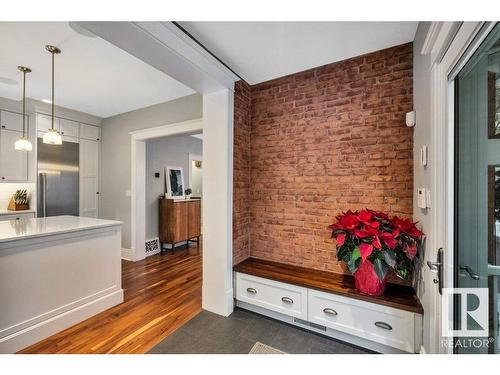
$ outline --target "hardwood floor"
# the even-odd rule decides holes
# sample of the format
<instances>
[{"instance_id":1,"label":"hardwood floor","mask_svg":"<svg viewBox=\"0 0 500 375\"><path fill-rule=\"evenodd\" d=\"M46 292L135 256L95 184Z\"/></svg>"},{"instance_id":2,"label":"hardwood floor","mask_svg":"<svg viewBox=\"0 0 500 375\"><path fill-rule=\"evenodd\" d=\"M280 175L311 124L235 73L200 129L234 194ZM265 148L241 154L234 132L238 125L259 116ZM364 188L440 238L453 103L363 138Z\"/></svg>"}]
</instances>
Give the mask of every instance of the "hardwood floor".
<instances>
[{"instance_id":1,"label":"hardwood floor","mask_svg":"<svg viewBox=\"0 0 500 375\"><path fill-rule=\"evenodd\" d=\"M201 245L199 250L195 247L179 250L173 254L169 251L161 255L154 255L137 262L122 261L122 286L124 290L124 302L27 348L23 349L20 353L145 353L154 346L201 311L202 263Z\"/></svg>"}]
</instances>

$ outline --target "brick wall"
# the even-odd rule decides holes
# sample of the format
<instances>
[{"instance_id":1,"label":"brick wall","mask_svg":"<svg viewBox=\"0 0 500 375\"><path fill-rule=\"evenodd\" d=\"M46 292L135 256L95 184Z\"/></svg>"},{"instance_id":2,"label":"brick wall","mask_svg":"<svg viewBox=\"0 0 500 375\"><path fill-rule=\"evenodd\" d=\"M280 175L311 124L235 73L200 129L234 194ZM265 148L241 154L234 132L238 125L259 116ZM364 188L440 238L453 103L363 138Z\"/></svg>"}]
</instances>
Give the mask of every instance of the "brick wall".
<instances>
[{"instance_id":1,"label":"brick wall","mask_svg":"<svg viewBox=\"0 0 500 375\"><path fill-rule=\"evenodd\" d=\"M342 61L259 84L251 87L251 124L246 123L249 93L247 86L237 88L235 106L235 263L245 258L251 245L250 254L256 257L337 272L345 272L344 267L336 262L335 247L326 228L340 211L367 207L405 216L412 216L412 195L413 175L412 146L413 132L405 124L405 113L412 109L413 74L412 69L412 44L410 43ZM250 166L249 181L244 172ZM245 143L250 140L250 151Z\"/></svg>"},{"instance_id":2,"label":"brick wall","mask_svg":"<svg viewBox=\"0 0 500 375\"><path fill-rule=\"evenodd\" d=\"M235 265L250 255L250 122L251 118L250 105L250 87L245 81L240 81L235 84L234 105L234 123L233 178L233 261Z\"/></svg>"}]
</instances>

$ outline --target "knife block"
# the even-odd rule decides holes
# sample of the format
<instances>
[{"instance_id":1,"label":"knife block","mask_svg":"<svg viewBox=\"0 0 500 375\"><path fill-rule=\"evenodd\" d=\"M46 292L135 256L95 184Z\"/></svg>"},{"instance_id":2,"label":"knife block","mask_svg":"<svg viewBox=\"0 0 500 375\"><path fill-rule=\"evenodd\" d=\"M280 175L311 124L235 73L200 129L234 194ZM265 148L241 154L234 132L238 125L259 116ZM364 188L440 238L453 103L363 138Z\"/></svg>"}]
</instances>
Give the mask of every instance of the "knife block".
<instances>
[{"instance_id":1,"label":"knife block","mask_svg":"<svg viewBox=\"0 0 500 375\"><path fill-rule=\"evenodd\" d=\"M12 196L11 198L7 208L8 210L15 211L28 210L29 208L29 204L16 204L14 199Z\"/></svg>"}]
</instances>

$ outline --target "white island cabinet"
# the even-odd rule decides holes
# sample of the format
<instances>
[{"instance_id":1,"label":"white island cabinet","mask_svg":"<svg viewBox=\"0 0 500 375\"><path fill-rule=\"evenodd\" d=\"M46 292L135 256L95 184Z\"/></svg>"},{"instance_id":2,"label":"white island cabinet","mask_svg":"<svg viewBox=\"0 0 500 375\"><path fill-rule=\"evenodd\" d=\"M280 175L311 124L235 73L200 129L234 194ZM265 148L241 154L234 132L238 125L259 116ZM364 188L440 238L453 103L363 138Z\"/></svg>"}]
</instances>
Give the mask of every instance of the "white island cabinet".
<instances>
[{"instance_id":1,"label":"white island cabinet","mask_svg":"<svg viewBox=\"0 0 500 375\"><path fill-rule=\"evenodd\" d=\"M0 353L13 353L54 334L113 306L123 302L123 291L121 285L121 222L73 216L44 217L5 221L0 222Z\"/></svg>"}]
</instances>

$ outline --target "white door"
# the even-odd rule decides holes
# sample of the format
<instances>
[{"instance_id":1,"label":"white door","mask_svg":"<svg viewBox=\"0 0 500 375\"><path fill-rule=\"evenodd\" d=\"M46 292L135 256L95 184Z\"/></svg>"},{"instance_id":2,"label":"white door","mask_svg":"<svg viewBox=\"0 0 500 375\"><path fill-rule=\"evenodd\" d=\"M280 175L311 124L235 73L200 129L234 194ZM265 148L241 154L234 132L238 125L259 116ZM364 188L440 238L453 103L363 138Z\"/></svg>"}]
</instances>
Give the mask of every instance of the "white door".
<instances>
[{"instance_id":1,"label":"white door","mask_svg":"<svg viewBox=\"0 0 500 375\"><path fill-rule=\"evenodd\" d=\"M99 142L90 140L81 139L80 142L80 216L92 217L97 218L98 216L99 180Z\"/></svg>"},{"instance_id":2,"label":"white door","mask_svg":"<svg viewBox=\"0 0 500 375\"><path fill-rule=\"evenodd\" d=\"M0 178L2 182L8 182L27 181L28 177L28 156L26 151L19 151L14 149L15 142L22 136L22 133L15 131L2 129L0 132Z\"/></svg>"}]
</instances>

